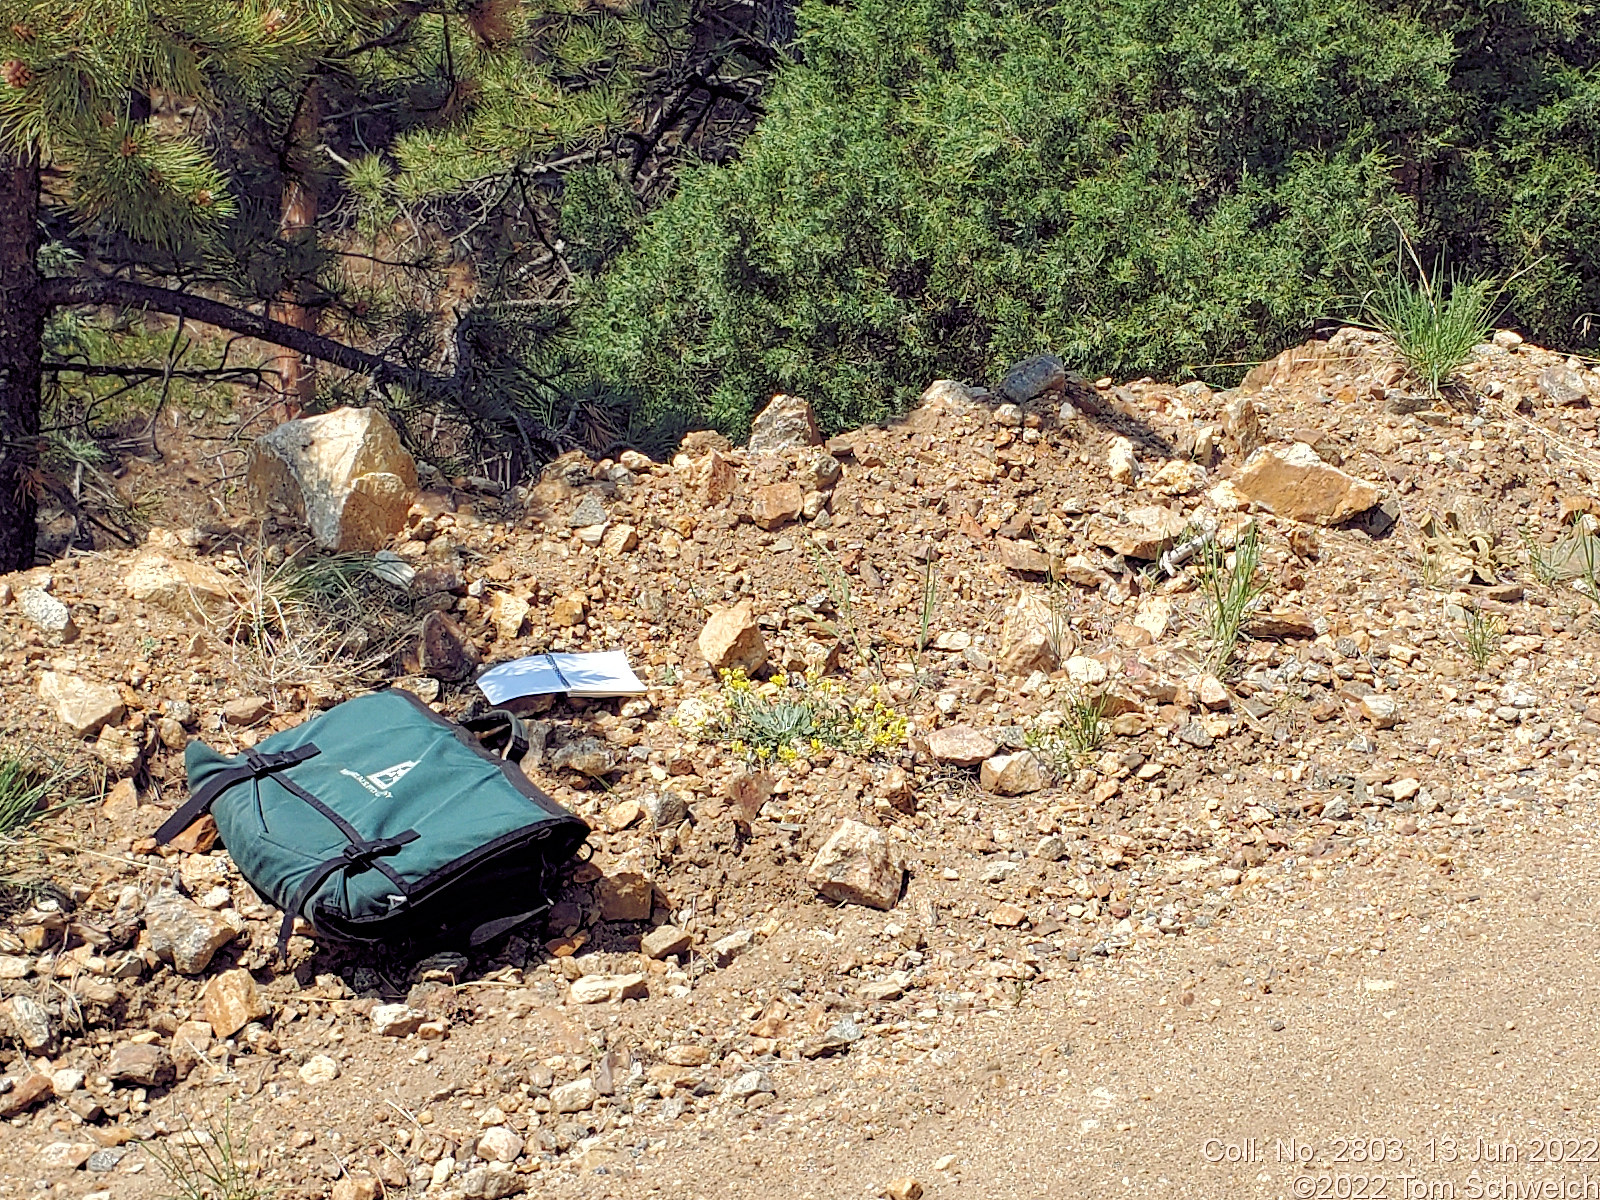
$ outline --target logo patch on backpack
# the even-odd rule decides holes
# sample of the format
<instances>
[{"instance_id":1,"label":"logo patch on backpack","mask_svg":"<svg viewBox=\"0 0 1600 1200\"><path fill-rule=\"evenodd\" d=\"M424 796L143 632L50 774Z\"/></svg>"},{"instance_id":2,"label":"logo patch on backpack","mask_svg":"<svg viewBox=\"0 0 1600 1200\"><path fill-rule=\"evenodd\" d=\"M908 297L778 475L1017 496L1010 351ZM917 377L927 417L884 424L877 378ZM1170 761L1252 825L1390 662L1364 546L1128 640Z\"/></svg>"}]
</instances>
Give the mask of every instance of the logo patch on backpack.
<instances>
[{"instance_id":1,"label":"logo patch on backpack","mask_svg":"<svg viewBox=\"0 0 1600 1200\"><path fill-rule=\"evenodd\" d=\"M387 796L390 788L399 782L414 768L419 764L415 761L405 761L364 776L346 768L340 773L356 780L372 794Z\"/></svg>"}]
</instances>

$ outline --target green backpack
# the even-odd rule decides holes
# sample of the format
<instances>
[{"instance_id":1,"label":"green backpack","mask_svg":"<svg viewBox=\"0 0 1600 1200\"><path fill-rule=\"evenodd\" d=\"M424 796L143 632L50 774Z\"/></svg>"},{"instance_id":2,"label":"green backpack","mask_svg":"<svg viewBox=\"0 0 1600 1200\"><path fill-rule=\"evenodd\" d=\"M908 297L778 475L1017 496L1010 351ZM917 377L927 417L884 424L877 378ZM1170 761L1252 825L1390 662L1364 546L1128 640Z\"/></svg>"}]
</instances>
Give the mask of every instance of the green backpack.
<instances>
[{"instance_id":1,"label":"green backpack","mask_svg":"<svg viewBox=\"0 0 1600 1200\"><path fill-rule=\"evenodd\" d=\"M191 798L157 832L158 841L169 841L209 810L233 861L259 894L285 912L278 948L284 954L295 916L304 917L319 934L363 942L461 940L476 945L539 915L549 907L553 872L585 842L589 827L530 783L518 764L529 746L520 719L500 709L460 726L440 716L409 692L392 688L347 701L230 759L197 740L187 746L186 766Z\"/></svg>"}]
</instances>

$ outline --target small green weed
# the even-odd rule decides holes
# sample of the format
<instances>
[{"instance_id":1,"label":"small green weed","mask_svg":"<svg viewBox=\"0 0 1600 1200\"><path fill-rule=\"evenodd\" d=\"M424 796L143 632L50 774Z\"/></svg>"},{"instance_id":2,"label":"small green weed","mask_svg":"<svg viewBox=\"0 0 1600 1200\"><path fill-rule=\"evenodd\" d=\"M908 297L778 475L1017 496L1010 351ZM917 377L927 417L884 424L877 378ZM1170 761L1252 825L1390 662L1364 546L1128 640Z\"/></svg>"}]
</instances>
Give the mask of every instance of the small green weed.
<instances>
[{"instance_id":1,"label":"small green weed","mask_svg":"<svg viewBox=\"0 0 1600 1200\"><path fill-rule=\"evenodd\" d=\"M1475 607L1465 609L1463 643L1468 656L1480 670L1484 669L1498 648L1506 628L1504 619L1497 614L1486 613Z\"/></svg>"},{"instance_id":2,"label":"small green weed","mask_svg":"<svg viewBox=\"0 0 1600 1200\"><path fill-rule=\"evenodd\" d=\"M1207 635L1212 647L1208 662L1211 669L1220 674L1232 664L1242 632L1243 625L1255 603L1266 590L1259 577L1260 549L1257 525L1251 522L1238 537L1233 553L1229 556L1213 541L1204 548L1200 572L1200 584L1205 603L1204 619Z\"/></svg>"},{"instance_id":3,"label":"small green weed","mask_svg":"<svg viewBox=\"0 0 1600 1200\"><path fill-rule=\"evenodd\" d=\"M1046 586L1046 597L1049 613L1049 626L1048 633L1051 650L1058 660L1065 660L1072 645L1072 633L1070 621L1070 613L1074 597L1067 581L1056 576L1053 558Z\"/></svg>"},{"instance_id":4,"label":"small green weed","mask_svg":"<svg viewBox=\"0 0 1600 1200\"><path fill-rule=\"evenodd\" d=\"M1056 766L1069 770L1081 765L1104 744L1109 724L1105 717L1106 701L1105 696L1080 691L1072 693L1062 711L1062 722L1054 728L1031 730L1026 739L1029 748L1051 760Z\"/></svg>"},{"instance_id":5,"label":"small green weed","mask_svg":"<svg viewBox=\"0 0 1600 1200\"><path fill-rule=\"evenodd\" d=\"M707 741L717 741L757 762L789 762L829 748L864 757L892 750L904 740L907 720L881 699L875 686L863 697L849 698L838 683L809 673L800 684L755 684L740 671L723 672L721 690L714 701L685 701L674 721L692 735Z\"/></svg>"},{"instance_id":6,"label":"small green weed","mask_svg":"<svg viewBox=\"0 0 1600 1200\"><path fill-rule=\"evenodd\" d=\"M1555 547L1547 548L1538 543L1528 530L1522 528L1519 532L1522 541L1528 565L1537 582L1544 586L1550 586L1560 581L1561 571L1556 561Z\"/></svg>"},{"instance_id":7,"label":"small green weed","mask_svg":"<svg viewBox=\"0 0 1600 1200\"><path fill-rule=\"evenodd\" d=\"M832 557L813 541L807 541L807 546L828 595L849 637L859 659L864 663L876 665L876 659L857 628L853 606L851 586L848 575Z\"/></svg>"},{"instance_id":8,"label":"small green weed","mask_svg":"<svg viewBox=\"0 0 1600 1200\"><path fill-rule=\"evenodd\" d=\"M0 749L0 874L4 874L5 851L18 843L19 837L33 822L74 802L81 789L76 786L87 774L87 768L72 768L58 762L51 762L30 751L14 748Z\"/></svg>"},{"instance_id":9,"label":"small green weed","mask_svg":"<svg viewBox=\"0 0 1600 1200\"><path fill-rule=\"evenodd\" d=\"M929 635L933 617L937 607L939 582L936 553L930 552L925 561L917 645L919 654L925 652L929 643Z\"/></svg>"},{"instance_id":10,"label":"small green weed","mask_svg":"<svg viewBox=\"0 0 1600 1200\"><path fill-rule=\"evenodd\" d=\"M1576 590L1600 605L1600 533L1593 518L1583 513L1574 513L1567 532L1548 548L1541 546L1527 530L1520 531L1529 567L1540 584L1547 586L1572 581Z\"/></svg>"},{"instance_id":11,"label":"small green weed","mask_svg":"<svg viewBox=\"0 0 1600 1200\"><path fill-rule=\"evenodd\" d=\"M189 1128L175 1138L141 1143L175 1190L167 1194L166 1200L262 1200L270 1191L261 1183L259 1165L252 1159L249 1149L250 1126L247 1121L235 1122L231 1108L225 1104L220 1120L206 1118L198 1123L190 1121Z\"/></svg>"}]
</instances>

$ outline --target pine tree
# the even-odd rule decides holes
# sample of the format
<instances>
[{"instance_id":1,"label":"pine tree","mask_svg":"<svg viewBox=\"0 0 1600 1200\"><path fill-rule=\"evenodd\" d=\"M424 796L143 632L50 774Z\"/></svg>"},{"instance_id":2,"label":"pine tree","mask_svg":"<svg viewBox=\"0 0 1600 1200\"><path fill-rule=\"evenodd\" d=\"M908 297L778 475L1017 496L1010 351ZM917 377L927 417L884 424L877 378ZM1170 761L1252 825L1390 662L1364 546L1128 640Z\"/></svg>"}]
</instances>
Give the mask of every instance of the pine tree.
<instances>
[{"instance_id":1,"label":"pine tree","mask_svg":"<svg viewBox=\"0 0 1600 1200\"><path fill-rule=\"evenodd\" d=\"M200 324L279 347L271 367L250 373L279 394L285 412L346 398L390 404L398 414L447 411L466 421L470 432L524 463L573 443L572 418L587 397L564 387L558 345L573 279L622 245L638 213L662 193L684 146L721 146L750 125L761 72L774 61L765 8L735 3L597 5L571 0L3 0L0 24L0 364L0 572L31 564L41 472L41 379L59 394L69 381L170 375L175 356L154 368L85 351L62 363L45 359L62 312L131 309L177 317L178 333ZM582 169L573 194L600 198L568 223L597 236L564 239L562 199L568 177ZM241 368L226 362L186 375L237 380ZM318 379L313 362L338 369ZM447 306L438 299L465 278Z\"/></svg>"},{"instance_id":2,"label":"pine tree","mask_svg":"<svg viewBox=\"0 0 1600 1200\"><path fill-rule=\"evenodd\" d=\"M587 356L610 386L646 411L742 433L755 409L776 390L806 396L830 431L878 419L909 404L932 377L994 381L1019 357L1051 349L1088 376L1195 372L1216 383L1311 333L1319 321L1361 314L1362 297L1391 275L1401 228L1425 260L1508 284L1499 316L1550 344L1579 345L1600 327L1600 162L1600 11L1580 0L1395 4L1384 0L1107 0L1059 5L1010 0L809 0L799 8L799 51L766 91L767 113L731 165L692 169L611 267L579 319Z\"/></svg>"}]
</instances>

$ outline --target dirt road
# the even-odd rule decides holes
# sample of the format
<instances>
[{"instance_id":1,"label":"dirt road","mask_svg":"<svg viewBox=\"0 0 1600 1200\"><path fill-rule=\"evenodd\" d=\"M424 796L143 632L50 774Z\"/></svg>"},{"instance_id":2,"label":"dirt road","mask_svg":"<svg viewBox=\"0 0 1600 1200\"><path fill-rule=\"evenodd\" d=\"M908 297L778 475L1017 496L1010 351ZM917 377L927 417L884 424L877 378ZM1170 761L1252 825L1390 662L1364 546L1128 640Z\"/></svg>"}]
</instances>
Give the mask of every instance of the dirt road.
<instances>
[{"instance_id":1,"label":"dirt road","mask_svg":"<svg viewBox=\"0 0 1600 1200\"><path fill-rule=\"evenodd\" d=\"M1591 809L1580 806L1486 850L1465 853L1456 872L1352 867L1172 945L1147 961L1119 960L1035 990L1035 999L1014 1012L972 1017L943 1047L895 1075L858 1078L843 1063L796 1115L732 1138L686 1138L641 1156L642 1171L608 1186L593 1174L579 1187L617 1194L849 1197L871 1196L897 1177L914 1176L929 1197L1192 1196L1466 1197L1595 1195L1600 1189L1600 1083L1594 1061L1598 934L1592 888L1599 872Z\"/></svg>"}]
</instances>

